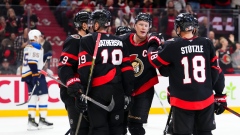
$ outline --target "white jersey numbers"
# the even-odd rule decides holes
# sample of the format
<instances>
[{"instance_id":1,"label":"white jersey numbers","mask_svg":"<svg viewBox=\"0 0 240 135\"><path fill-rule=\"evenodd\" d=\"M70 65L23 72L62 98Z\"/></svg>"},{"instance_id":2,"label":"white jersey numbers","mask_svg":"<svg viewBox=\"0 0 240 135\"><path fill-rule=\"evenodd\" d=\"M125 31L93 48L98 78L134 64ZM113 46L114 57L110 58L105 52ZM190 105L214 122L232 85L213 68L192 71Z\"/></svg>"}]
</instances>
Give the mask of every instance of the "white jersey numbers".
<instances>
[{"instance_id":1,"label":"white jersey numbers","mask_svg":"<svg viewBox=\"0 0 240 135\"><path fill-rule=\"evenodd\" d=\"M112 64L115 65L120 65L122 62L123 57L123 53L122 53L121 49L114 49L110 55L111 55L112 60ZM105 62L106 64L109 58L109 54L107 49L104 49L101 53L102 59L103 59L102 63L104 64Z\"/></svg>"},{"instance_id":2,"label":"white jersey numbers","mask_svg":"<svg viewBox=\"0 0 240 135\"><path fill-rule=\"evenodd\" d=\"M205 69L205 60L203 56L195 56L194 58L193 56L192 62L193 72L192 70L193 74L193 78L198 82L204 82L206 80ZM191 72L189 68L189 62L187 57L183 57L181 61L182 64L184 68L184 76L185 76L183 80L183 83L186 84L191 83L191 79L189 75L189 72Z\"/></svg>"}]
</instances>

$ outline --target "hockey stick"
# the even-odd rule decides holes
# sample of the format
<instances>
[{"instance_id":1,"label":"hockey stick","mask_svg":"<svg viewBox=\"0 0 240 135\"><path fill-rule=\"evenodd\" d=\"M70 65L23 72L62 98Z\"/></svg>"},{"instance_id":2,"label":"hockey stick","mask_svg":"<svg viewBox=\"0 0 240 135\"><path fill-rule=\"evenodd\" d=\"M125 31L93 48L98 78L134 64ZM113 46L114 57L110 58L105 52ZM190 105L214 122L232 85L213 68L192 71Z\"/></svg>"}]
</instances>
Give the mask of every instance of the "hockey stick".
<instances>
[{"instance_id":1,"label":"hockey stick","mask_svg":"<svg viewBox=\"0 0 240 135\"><path fill-rule=\"evenodd\" d=\"M15 105L18 106L20 106L25 104L29 102L30 101L33 94L37 86L38 85L40 84L35 84L32 90L32 92L31 92L27 101L23 103ZM42 70L47 62L47 60L51 58L53 56L48 56L45 61L42 68ZM41 76L41 74L40 74L38 78L42 77ZM38 81L38 83L39 83L39 82Z\"/></svg>"},{"instance_id":2,"label":"hockey stick","mask_svg":"<svg viewBox=\"0 0 240 135\"><path fill-rule=\"evenodd\" d=\"M216 102L218 106L219 105L223 106L226 110L239 117L240 117L240 114L231 109L226 106L225 106L218 102Z\"/></svg>"},{"instance_id":3,"label":"hockey stick","mask_svg":"<svg viewBox=\"0 0 240 135\"><path fill-rule=\"evenodd\" d=\"M112 111L113 107L114 108L115 103L112 97L111 103L107 106L104 105L85 95L83 94L82 93L81 97L97 105L105 110L109 112ZM59 80L50 75L46 72L43 70L39 71L46 76L47 76L63 86L67 88L68 87Z\"/></svg>"},{"instance_id":4,"label":"hockey stick","mask_svg":"<svg viewBox=\"0 0 240 135\"><path fill-rule=\"evenodd\" d=\"M92 76L95 63L97 53L98 49L99 41L100 43L101 33L98 33L98 34L94 50L93 57L90 69L90 73L89 74L87 87L86 91L86 95L87 95L92 81ZM83 113L80 113L78 122L76 130L75 135L79 134L78 133L82 118Z\"/></svg>"},{"instance_id":5,"label":"hockey stick","mask_svg":"<svg viewBox=\"0 0 240 135\"><path fill-rule=\"evenodd\" d=\"M167 114L168 114L167 110L166 109L161 101L161 100L156 91L155 89L154 92L157 97L158 98L161 105L166 115Z\"/></svg>"},{"instance_id":6,"label":"hockey stick","mask_svg":"<svg viewBox=\"0 0 240 135\"><path fill-rule=\"evenodd\" d=\"M165 128L163 132L163 135L166 135L169 127L171 117L172 113L172 108L171 106L170 110L167 121Z\"/></svg>"}]
</instances>

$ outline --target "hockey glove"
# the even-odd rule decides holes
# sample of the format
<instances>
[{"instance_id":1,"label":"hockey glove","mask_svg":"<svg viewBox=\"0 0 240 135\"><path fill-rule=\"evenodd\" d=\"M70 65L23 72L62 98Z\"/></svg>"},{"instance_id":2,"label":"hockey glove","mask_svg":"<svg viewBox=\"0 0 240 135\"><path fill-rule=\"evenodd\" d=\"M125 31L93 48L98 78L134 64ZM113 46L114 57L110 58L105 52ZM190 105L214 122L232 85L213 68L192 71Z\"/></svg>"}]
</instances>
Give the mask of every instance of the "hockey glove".
<instances>
[{"instance_id":1,"label":"hockey glove","mask_svg":"<svg viewBox=\"0 0 240 135\"><path fill-rule=\"evenodd\" d=\"M129 96L124 96L125 100L124 109L125 111L129 111L132 106L133 106L134 102L133 97Z\"/></svg>"},{"instance_id":2,"label":"hockey glove","mask_svg":"<svg viewBox=\"0 0 240 135\"><path fill-rule=\"evenodd\" d=\"M37 72L36 74L32 74L32 81L33 85L37 84L38 86L40 81L39 74Z\"/></svg>"},{"instance_id":3,"label":"hockey glove","mask_svg":"<svg viewBox=\"0 0 240 135\"><path fill-rule=\"evenodd\" d=\"M224 106L228 107L227 106L226 98L226 94L216 95L215 93L214 97L215 101L215 113L218 115L222 114L225 110Z\"/></svg>"},{"instance_id":4,"label":"hockey glove","mask_svg":"<svg viewBox=\"0 0 240 135\"><path fill-rule=\"evenodd\" d=\"M77 112L82 113L86 111L87 111L87 100L83 99L85 98L80 97L76 97L75 100L75 107L77 111Z\"/></svg>"},{"instance_id":5,"label":"hockey glove","mask_svg":"<svg viewBox=\"0 0 240 135\"><path fill-rule=\"evenodd\" d=\"M68 80L66 84L68 87L67 92L70 96L75 97L80 97L81 95L82 93L83 95L84 90L82 85L80 83L80 79L78 78L72 78Z\"/></svg>"},{"instance_id":6,"label":"hockey glove","mask_svg":"<svg viewBox=\"0 0 240 135\"><path fill-rule=\"evenodd\" d=\"M153 46L155 46L157 48L161 45L164 40L164 39L161 33L159 33L153 32L155 33L151 33L148 40L148 47Z\"/></svg>"}]
</instances>

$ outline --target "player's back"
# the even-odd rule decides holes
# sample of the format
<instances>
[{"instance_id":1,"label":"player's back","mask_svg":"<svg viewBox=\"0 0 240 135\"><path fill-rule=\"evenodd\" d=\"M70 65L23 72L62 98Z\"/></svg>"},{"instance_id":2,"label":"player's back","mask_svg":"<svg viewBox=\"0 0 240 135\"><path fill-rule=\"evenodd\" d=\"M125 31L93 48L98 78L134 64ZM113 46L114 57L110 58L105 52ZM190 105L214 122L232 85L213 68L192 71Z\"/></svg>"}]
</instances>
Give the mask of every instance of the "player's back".
<instances>
[{"instance_id":1,"label":"player's back","mask_svg":"<svg viewBox=\"0 0 240 135\"><path fill-rule=\"evenodd\" d=\"M171 94L172 96L188 101L199 101L208 99L212 94L212 88L211 65L212 60L215 55L213 46L210 40L200 37L196 37L192 39L175 38L169 40L165 42L165 53L161 54L160 58L161 58L167 62L169 62L170 74L169 79Z\"/></svg>"},{"instance_id":2,"label":"player's back","mask_svg":"<svg viewBox=\"0 0 240 135\"><path fill-rule=\"evenodd\" d=\"M99 78L104 76L109 79L114 76L111 75L119 74L121 72L120 67L124 61L124 58L129 55L125 46L121 40L117 37L109 34L101 33L101 37L98 46L98 51L96 57L94 70L93 75L94 78L99 77ZM86 36L82 38L80 44L81 44L80 49L80 58L81 56L85 57L86 56L86 62L91 62L88 60L91 60L93 55L96 42L97 38L97 33L93 33ZM86 74L87 71L88 73L88 68L86 68L86 71L80 64L79 68L81 68L79 75L81 76L81 72ZM83 54L88 54L88 55L83 56L85 55ZM81 65L84 66L84 63ZM81 63L83 62L82 60Z\"/></svg>"}]
</instances>

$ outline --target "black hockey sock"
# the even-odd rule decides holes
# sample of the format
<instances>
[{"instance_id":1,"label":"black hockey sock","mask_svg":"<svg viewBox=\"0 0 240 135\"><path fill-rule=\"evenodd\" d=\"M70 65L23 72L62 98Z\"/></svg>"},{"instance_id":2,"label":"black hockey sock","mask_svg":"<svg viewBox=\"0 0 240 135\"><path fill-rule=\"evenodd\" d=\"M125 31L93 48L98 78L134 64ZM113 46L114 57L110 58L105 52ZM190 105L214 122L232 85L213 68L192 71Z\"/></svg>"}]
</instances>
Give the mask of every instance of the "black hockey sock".
<instances>
[{"instance_id":1,"label":"black hockey sock","mask_svg":"<svg viewBox=\"0 0 240 135\"><path fill-rule=\"evenodd\" d=\"M197 131L197 135L214 135L210 132L212 131Z\"/></svg>"},{"instance_id":2,"label":"black hockey sock","mask_svg":"<svg viewBox=\"0 0 240 135\"><path fill-rule=\"evenodd\" d=\"M145 135L145 128L144 130L143 125L144 124L140 123L129 122L128 127L129 131L131 134L132 135Z\"/></svg>"}]
</instances>

